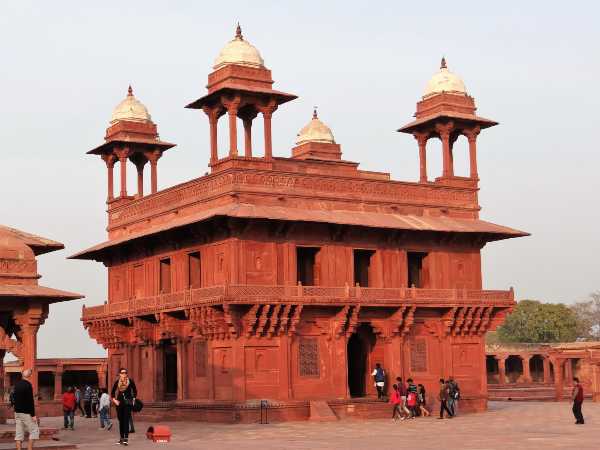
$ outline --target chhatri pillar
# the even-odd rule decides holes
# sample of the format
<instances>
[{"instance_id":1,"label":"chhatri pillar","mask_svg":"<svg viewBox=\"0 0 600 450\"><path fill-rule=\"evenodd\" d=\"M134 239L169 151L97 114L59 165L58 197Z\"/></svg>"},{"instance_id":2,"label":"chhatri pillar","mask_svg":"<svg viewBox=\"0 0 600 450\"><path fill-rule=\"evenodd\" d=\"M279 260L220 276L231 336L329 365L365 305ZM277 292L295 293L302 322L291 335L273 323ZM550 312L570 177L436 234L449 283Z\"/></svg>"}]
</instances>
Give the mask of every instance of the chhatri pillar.
<instances>
[{"instance_id":1,"label":"chhatri pillar","mask_svg":"<svg viewBox=\"0 0 600 450\"><path fill-rule=\"evenodd\" d=\"M54 373L54 399L59 401L62 397L62 382L64 371L64 367L61 363L57 364L56 369Z\"/></svg>"},{"instance_id":2,"label":"chhatri pillar","mask_svg":"<svg viewBox=\"0 0 600 450\"><path fill-rule=\"evenodd\" d=\"M523 381L526 383L531 383L532 381L530 370L530 363L531 355L526 354L521 356L523 371Z\"/></svg>"},{"instance_id":3,"label":"chhatri pillar","mask_svg":"<svg viewBox=\"0 0 600 450\"><path fill-rule=\"evenodd\" d=\"M564 369L565 359L554 359L554 371L555 393L555 400L558 401L562 400L564 388L563 384L564 374Z\"/></svg>"}]
</instances>

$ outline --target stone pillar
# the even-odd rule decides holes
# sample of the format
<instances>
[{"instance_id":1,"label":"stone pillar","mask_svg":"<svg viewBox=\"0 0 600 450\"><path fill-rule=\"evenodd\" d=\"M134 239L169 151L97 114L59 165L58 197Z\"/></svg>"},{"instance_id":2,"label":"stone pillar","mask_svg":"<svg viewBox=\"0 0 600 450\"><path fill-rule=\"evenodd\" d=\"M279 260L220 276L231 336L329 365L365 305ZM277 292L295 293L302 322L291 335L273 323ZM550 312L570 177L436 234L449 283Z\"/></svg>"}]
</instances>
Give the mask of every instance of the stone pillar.
<instances>
[{"instance_id":1,"label":"stone pillar","mask_svg":"<svg viewBox=\"0 0 600 450\"><path fill-rule=\"evenodd\" d=\"M107 368L105 364L101 364L97 370L97 374L99 387L100 389L107 388Z\"/></svg>"},{"instance_id":2,"label":"stone pillar","mask_svg":"<svg viewBox=\"0 0 600 450\"><path fill-rule=\"evenodd\" d=\"M56 370L54 374L54 400L60 400L62 397L62 379L64 371L64 367L61 364L57 365Z\"/></svg>"},{"instance_id":3,"label":"stone pillar","mask_svg":"<svg viewBox=\"0 0 600 450\"><path fill-rule=\"evenodd\" d=\"M114 165L117 159L115 155L111 154L106 154L101 157L105 161L107 168L107 179L108 183L107 190L108 191L107 196L107 203L114 199Z\"/></svg>"},{"instance_id":4,"label":"stone pillar","mask_svg":"<svg viewBox=\"0 0 600 450\"><path fill-rule=\"evenodd\" d=\"M151 171L151 193L153 194L157 192L157 163L162 155L162 151L158 149L155 150L144 152L144 155L150 163Z\"/></svg>"},{"instance_id":5,"label":"stone pillar","mask_svg":"<svg viewBox=\"0 0 600 450\"><path fill-rule=\"evenodd\" d=\"M563 382L564 362L566 361L557 358L554 362L554 370L555 392L555 400L560 401L563 396Z\"/></svg>"},{"instance_id":6,"label":"stone pillar","mask_svg":"<svg viewBox=\"0 0 600 450\"><path fill-rule=\"evenodd\" d=\"M549 383L550 381L550 362L548 358L547 357L543 357L543 382L545 383Z\"/></svg>"},{"instance_id":7,"label":"stone pillar","mask_svg":"<svg viewBox=\"0 0 600 450\"><path fill-rule=\"evenodd\" d=\"M476 141L477 137L480 132L480 127L476 127L465 132L465 136L467 137L469 144L470 168L470 178L476 180L478 179L477 159L476 150Z\"/></svg>"},{"instance_id":8,"label":"stone pillar","mask_svg":"<svg viewBox=\"0 0 600 450\"><path fill-rule=\"evenodd\" d=\"M572 367L572 363L571 359L566 359L565 364L564 384L567 385L572 385L573 376Z\"/></svg>"},{"instance_id":9,"label":"stone pillar","mask_svg":"<svg viewBox=\"0 0 600 450\"><path fill-rule=\"evenodd\" d=\"M139 198L143 197L144 185L144 167L148 160L144 159L136 162L137 176L137 197Z\"/></svg>"},{"instance_id":10,"label":"stone pillar","mask_svg":"<svg viewBox=\"0 0 600 450\"><path fill-rule=\"evenodd\" d=\"M598 362L596 362L591 364L592 376L591 385L592 383L592 400L595 402L600 402L600 367Z\"/></svg>"},{"instance_id":11,"label":"stone pillar","mask_svg":"<svg viewBox=\"0 0 600 450\"><path fill-rule=\"evenodd\" d=\"M176 345L177 347L177 400L185 400L187 397L187 386L186 381L188 377L187 368L187 363L188 359L187 352L187 343L185 339L179 338Z\"/></svg>"},{"instance_id":12,"label":"stone pillar","mask_svg":"<svg viewBox=\"0 0 600 450\"><path fill-rule=\"evenodd\" d=\"M120 163L120 197L127 197L127 177L126 173L127 167L127 161L129 154L129 148L122 148L120 149L115 149L114 152L118 158Z\"/></svg>"},{"instance_id":13,"label":"stone pillar","mask_svg":"<svg viewBox=\"0 0 600 450\"><path fill-rule=\"evenodd\" d=\"M524 355L522 356L521 356L523 371L523 379L525 383L530 383L532 382L530 370L530 362L531 356L529 355Z\"/></svg>"},{"instance_id":14,"label":"stone pillar","mask_svg":"<svg viewBox=\"0 0 600 450\"><path fill-rule=\"evenodd\" d=\"M239 95L235 95L233 99L229 98L222 97L221 100L222 105L226 108L229 118L229 138L230 144L229 153L229 157L235 157L238 155L237 142L237 115L239 111L239 107L241 102L241 99Z\"/></svg>"},{"instance_id":15,"label":"stone pillar","mask_svg":"<svg viewBox=\"0 0 600 450\"><path fill-rule=\"evenodd\" d=\"M427 182L427 173L426 150L426 144L429 137L428 133L415 133L414 136L418 143L419 149L419 158L420 176L419 181L423 183Z\"/></svg>"},{"instance_id":16,"label":"stone pillar","mask_svg":"<svg viewBox=\"0 0 600 450\"><path fill-rule=\"evenodd\" d=\"M210 131L210 149L211 147L210 164L212 165L218 161L218 151L217 130L218 120L221 114L220 107L210 107L206 106L202 109L207 115L209 119Z\"/></svg>"},{"instance_id":17,"label":"stone pillar","mask_svg":"<svg viewBox=\"0 0 600 450\"><path fill-rule=\"evenodd\" d=\"M505 384L506 382L506 369L505 365L506 361L506 356L496 356L497 361L498 359L499 379L499 384Z\"/></svg>"},{"instance_id":18,"label":"stone pillar","mask_svg":"<svg viewBox=\"0 0 600 450\"><path fill-rule=\"evenodd\" d=\"M443 153L443 177L452 177L454 173L453 170L453 162L451 146L450 137L451 139L451 133L454 127L452 122L448 122L450 123L444 125L440 124L436 125L436 130L439 134L441 141L442 139Z\"/></svg>"},{"instance_id":19,"label":"stone pillar","mask_svg":"<svg viewBox=\"0 0 600 450\"><path fill-rule=\"evenodd\" d=\"M252 157L252 136L251 132L252 124L252 119L246 118L243 119L244 131L245 140L244 155L246 157Z\"/></svg>"},{"instance_id":20,"label":"stone pillar","mask_svg":"<svg viewBox=\"0 0 600 450\"><path fill-rule=\"evenodd\" d=\"M270 100L267 104L258 108L263 115L264 129L264 140L265 152L264 156L266 160L272 160L272 139L271 120L273 112L277 109L277 105L274 100Z\"/></svg>"}]
</instances>

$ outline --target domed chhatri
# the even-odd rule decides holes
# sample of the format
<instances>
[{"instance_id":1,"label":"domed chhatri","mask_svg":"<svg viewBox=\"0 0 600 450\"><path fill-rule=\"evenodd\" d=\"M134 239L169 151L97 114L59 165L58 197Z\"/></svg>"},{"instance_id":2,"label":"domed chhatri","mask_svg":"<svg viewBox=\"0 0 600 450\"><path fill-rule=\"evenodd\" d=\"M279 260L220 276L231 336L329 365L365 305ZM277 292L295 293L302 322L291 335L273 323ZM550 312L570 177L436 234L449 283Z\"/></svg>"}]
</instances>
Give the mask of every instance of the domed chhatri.
<instances>
[{"instance_id":1,"label":"domed chhatri","mask_svg":"<svg viewBox=\"0 0 600 450\"><path fill-rule=\"evenodd\" d=\"M128 88L128 93L125 99L118 104L113 111L110 123L113 124L119 121L150 122L151 122L151 117L146 106L142 103L133 95L133 91L131 85Z\"/></svg>"},{"instance_id":2,"label":"domed chhatri","mask_svg":"<svg viewBox=\"0 0 600 450\"><path fill-rule=\"evenodd\" d=\"M335 140L331 129L321 121L318 117L316 109L315 108L311 121L306 126L302 128L298 134L298 138L296 142L297 145L301 145L308 142L315 142L320 143L335 144Z\"/></svg>"},{"instance_id":3,"label":"domed chhatri","mask_svg":"<svg viewBox=\"0 0 600 450\"><path fill-rule=\"evenodd\" d=\"M466 88L462 79L458 76L448 70L445 58L442 58L439 72L432 76L432 77L427 84L423 96L425 97L442 92L455 93L466 95Z\"/></svg>"},{"instance_id":4,"label":"domed chhatri","mask_svg":"<svg viewBox=\"0 0 600 450\"><path fill-rule=\"evenodd\" d=\"M232 64L258 68L264 68L264 62L258 50L252 45L248 41L244 40L240 26L238 23L236 30L236 34L233 40L229 41L220 52L214 63L213 69L216 70L224 66Z\"/></svg>"}]
</instances>

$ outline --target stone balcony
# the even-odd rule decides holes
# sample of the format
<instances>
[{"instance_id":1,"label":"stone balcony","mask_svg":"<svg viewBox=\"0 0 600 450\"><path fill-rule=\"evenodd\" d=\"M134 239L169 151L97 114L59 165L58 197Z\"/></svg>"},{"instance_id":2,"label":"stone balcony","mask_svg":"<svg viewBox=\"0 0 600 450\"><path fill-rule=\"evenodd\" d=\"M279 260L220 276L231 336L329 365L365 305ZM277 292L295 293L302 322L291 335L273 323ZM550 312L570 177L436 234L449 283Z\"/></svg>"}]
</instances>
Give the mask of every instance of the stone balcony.
<instances>
[{"instance_id":1,"label":"stone balcony","mask_svg":"<svg viewBox=\"0 0 600 450\"><path fill-rule=\"evenodd\" d=\"M507 308L514 305L514 290L429 289L407 288L369 288L345 286L337 287L308 286L225 285L186 290L174 293L131 299L127 301L106 303L102 305L82 308L82 321L86 322L101 319L116 319L184 310L197 307L227 304L235 305L262 304L278 305L287 304L297 304L321 306L336 306L357 305L383 307L398 307L403 306L447 308L456 307L498 307Z\"/></svg>"}]
</instances>

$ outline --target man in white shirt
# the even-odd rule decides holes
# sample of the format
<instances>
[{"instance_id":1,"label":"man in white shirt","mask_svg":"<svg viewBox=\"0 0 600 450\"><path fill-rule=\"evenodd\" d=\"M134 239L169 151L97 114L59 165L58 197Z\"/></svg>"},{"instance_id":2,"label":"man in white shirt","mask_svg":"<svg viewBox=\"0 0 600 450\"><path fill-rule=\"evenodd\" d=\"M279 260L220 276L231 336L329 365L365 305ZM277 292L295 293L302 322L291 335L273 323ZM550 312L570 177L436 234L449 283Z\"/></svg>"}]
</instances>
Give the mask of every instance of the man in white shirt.
<instances>
[{"instance_id":1,"label":"man in white shirt","mask_svg":"<svg viewBox=\"0 0 600 450\"><path fill-rule=\"evenodd\" d=\"M100 397L99 404L100 429L105 428L109 431L112 427L112 422L110 418L110 397L106 389L102 389L102 393Z\"/></svg>"}]
</instances>

